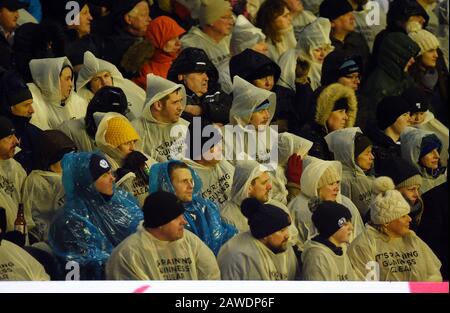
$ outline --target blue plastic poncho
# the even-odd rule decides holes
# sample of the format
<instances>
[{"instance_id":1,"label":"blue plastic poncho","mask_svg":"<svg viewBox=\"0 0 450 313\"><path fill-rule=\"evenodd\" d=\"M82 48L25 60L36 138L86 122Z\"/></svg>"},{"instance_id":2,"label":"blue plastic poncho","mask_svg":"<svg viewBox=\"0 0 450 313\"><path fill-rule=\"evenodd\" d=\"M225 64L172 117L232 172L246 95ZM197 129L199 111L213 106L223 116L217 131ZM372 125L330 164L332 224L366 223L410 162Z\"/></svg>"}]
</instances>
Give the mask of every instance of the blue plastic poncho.
<instances>
[{"instance_id":1,"label":"blue plastic poncho","mask_svg":"<svg viewBox=\"0 0 450 313\"><path fill-rule=\"evenodd\" d=\"M237 233L237 229L232 225L228 224L221 219L219 208L215 202L205 199L201 196L202 184L201 180L194 170L190 168L194 184L192 201L184 204L186 211L184 216L188 223L186 228L195 234L217 255L222 245L229 239ZM172 160L167 162L159 163L153 165L150 170L150 180L149 193L160 190L175 193L168 171L169 164L174 162L181 163L180 161Z\"/></svg>"},{"instance_id":2,"label":"blue plastic poncho","mask_svg":"<svg viewBox=\"0 0 450 313\"><path fill-rule=\"evenodd\" d=\"M93 153L82 152L66 154L61 163L63 170L62 180L65 191L65 206L55 218L50 227L49 234L49 241L50 245L61 264L63 270L67 261L75 261L80 264L80 279L104 279L104 266L113 248L129 235L135 232L139 223L143 218L143 214L133 196L127 192L114 187L114 192L112 198L105 197L96 190L89 168L89 162Z\"/></svg>"}]
</instances>

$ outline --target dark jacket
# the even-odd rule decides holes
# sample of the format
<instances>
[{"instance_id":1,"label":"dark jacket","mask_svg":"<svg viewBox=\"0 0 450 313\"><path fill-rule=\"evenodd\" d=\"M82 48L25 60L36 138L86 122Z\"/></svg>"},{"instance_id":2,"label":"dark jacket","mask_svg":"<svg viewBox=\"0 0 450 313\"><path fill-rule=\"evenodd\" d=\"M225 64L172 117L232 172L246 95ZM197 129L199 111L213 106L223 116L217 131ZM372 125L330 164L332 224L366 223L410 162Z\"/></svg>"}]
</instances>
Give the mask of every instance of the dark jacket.
<instances>
[{"instance_id":1,"label":"dark jacket","mask_svg":"<svg viewBox=\"0 0 450 313\"><path fill-rule=\"evenodd\" d=\"M92 52L94 55L98 55L99 52L97 47L98 43L94 39L95 37L89 34L81 38L79 38L77 31L72 29L66 29L65 34L65 41L66 55L69 59L72 65L75 66L83 64L84 52L88 51Z\"/></svg>"},{"instance_id":2,"label":"dark jacket","mask_svg":"<svg viewBox=\"0 0 450 313\"><path fill-rule=\"evenodd\" d=\"M362 61L363 72L366 72L369 67L370 69L370 65L371 59L370 50L366 41L364 37L360 34L355 32L351 32L345 38L344 42L339 41L332 37L330 37L332 44L335 48L335 51L342 51L351 55L357 55L361 57Z\"/></svg>"},{"instance_id":3,"label":"dark jacket","mask_svg":"<svg viewBox=\"0 0 450 313\"><path fill-rule=\"evenodd\" d=\"M309 151L307 155L313 156L319 158L323 160L332 160L334 159L333 155L328 148L328 146L324 138L328 133L326 129L322 126L314 122L307 122L301 129L299 133L300 136L313 142L313 145Z\"/></svg>"},{"instance_id":4,"label":"dark jacket","mask_svg":"<svg viewBox=\"0 0 450 313\"><path fill-rule=\"evenodd\" d=\"M448 181L423 194L422 197L424 204L424 210L420 224L417 231L418 236L427 243L442 263L441 272L443 279L448 281L449 277L449 202L448 193L449 195Z\"/></svg>"},{"instance_id":5,"label":"dark jacket","mask_svg":"<svg viewBox=\"0 0 450 313\"><path fill-rule=\"evenodd\" d=\"M14 64L13 51L12 47L9 43L4 36L2 32L0 32L0 67L2 67L5 69L12 69L14 68Z\"/></svg>"},{"instance_id":6,"label":"dark jacket","mask_svg":"<svg viewBox=\"0 0 450 313\"><path fill-rule=\"evenodd\" d=\"M415 84L412 78L404 70L405 66L411 58L416 56L420 50L419 46L411 39L406 35L402 33L392 33L387 35L380 47L380 51L378 61L378 65L368 78L361 90L361 93L364 98L364 107L359 107L359 113L363 121L370 121L375 119L376 106L385 96L399 96L408 88L413 87Z\"/></svg>"}]
</instances>

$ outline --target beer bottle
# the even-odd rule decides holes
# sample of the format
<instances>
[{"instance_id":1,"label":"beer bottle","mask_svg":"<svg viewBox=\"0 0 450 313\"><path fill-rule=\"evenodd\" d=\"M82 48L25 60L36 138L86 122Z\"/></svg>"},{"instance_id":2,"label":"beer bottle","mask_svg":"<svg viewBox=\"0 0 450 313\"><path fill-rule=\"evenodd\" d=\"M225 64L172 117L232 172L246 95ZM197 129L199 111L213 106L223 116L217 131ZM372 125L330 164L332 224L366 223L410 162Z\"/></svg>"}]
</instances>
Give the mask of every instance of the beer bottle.
<instances>
[{"instance_id":1,"label":"beer bottle","mask_svg":"<svg viewBox=\"0 0 450 313\"><path fill-rule=\"evenodd\" d=\"M18 231L24 235L26 235L27 229L26 221L24 215L24 207L23 203L19 203L18 211L16 219L14 223L14 230L17 231Z\"/></svg>"}]
</instances>

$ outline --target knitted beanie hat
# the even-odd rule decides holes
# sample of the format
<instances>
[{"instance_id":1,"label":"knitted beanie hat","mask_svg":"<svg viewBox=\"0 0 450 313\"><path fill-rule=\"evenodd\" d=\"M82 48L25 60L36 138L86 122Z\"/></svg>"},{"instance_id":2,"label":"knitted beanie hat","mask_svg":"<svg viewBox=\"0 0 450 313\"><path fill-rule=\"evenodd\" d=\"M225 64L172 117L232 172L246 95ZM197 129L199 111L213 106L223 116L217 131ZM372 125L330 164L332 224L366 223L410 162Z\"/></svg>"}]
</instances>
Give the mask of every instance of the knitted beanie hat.
<instances>
[{"instance_id":1,"label":"knitted beanie hat","mask_svg":"<svg viewBox=\"0 0 450 313\"><path fill-rule=\"evenodd\" d=\"M229 1L221 0L202 0L202 3L200 7L199 14L199 21L201 27L212 24L229 11L231 12L232 9Z\"/></svg>"},{"instance_id":2,"label":"knitted beanie hat","mask_svg":"<svg viewBox=\"0 0 450 313\"><path fill-rule=\"evenodd\" d=\"M350 3L346 0L325 0L320 4L319 11L319 16L322 17L327 18L331 21L332 21L341 16L353 11L353 8Z\"/></svg>"},{"instance_id":3,"label":"knitted beanie hat","mask_svg":"<svg viewBox=\"0 0 450 313\"><path fill-rule=\"evenodd\" d=\"M166 224L173 220L185 212L183 204L176 196L176 195L168 192L162 191L157 191L152 193L145 199L143 207L144 223L144 227L155 228Z\"/></svg>"},{"instance_id":4,"label":"knitted beanie hat","mask_svg":"<svg viewBox=\"0 0 450 313\"><path fill-rule=\"evenodd\" d=\"M420 49L420 54L422 54L430 50L437 49L440 45L438 40L437 37L428 31L424 29L420 29L420 30L413 32L411 32L407 35L417 43L421 50Z\"/></svg>"},{"instance_id":5,"label":"knitted beanie hat","mask_svg":"<svg viewBox=\"0 0 450 313\"><path fill-rule=\"evenodd\" d=\"M394 220L410 213L410 206L400 192L394 189L395 187L393 181L388 177L383 176L377 178L374 183L374 194L377 194L370 205L370 212L371 220L374 224L381 225L389 223Z\"/></svg>"},{"instance_id":6,"label":"knitted beanie hat","mask_svg":"<svg viewBox=\"0 0 450 313\"><path fill-rule=\"evenodd\" d=\"M108 122L107 129L105 135L105 141L109 144L116 148L120 145L131 141L135 141L140 139L138 134L129 121L124 118L120 117L112 117Z\"/></svg>"},{"instance_id":7,"label":"knitted beanie hat","mask_svg":"<svg viewBox=\"0 0 450 313\"><path fill-rule=\"evenodd\" d=\"M422 185L422 178L418 170L415 166L410 163L399 157L395 157L391 159L386 159L389 161L384 163L383 162L383 166L380 170L380 175L389 177L393 180L396 189L404 187L409 187L415 185Z\"/></svg>"},{"instance_id":8,"label":"knitted beanie hat","mask_svg":"<svg viewBox=\"0 0 450 313\"><path fill-rule=\"evenodd\" d=\"M377 125L380 130L384 130L394 124L399 117L403 114L410 111L409 105L407 101L403 97L399 96L387 96L380 101L377 106L376 113L376 117Z\"/></svg>"},{"instance_id":9,"label":"knitted beanie hat","mask_svg":"<svg viewBox=\"0 0 450 313\"><path fill-rule=\"evenodd\" d=\"M339 172L336 167L331 165L324 171L318 182L318 184L317 188L320 188L326 185L328 185L336 182L341 180L341 176Z\"/></svg>"},{"instance_id":10,"label":"knitted beanie hat","mask_svg":"<svg viewBox=\"0 0 450 313\"><path fill-rule=\"evenodd\" d=\"M321 237L328 238L338 231L338 230L348 222L350 222L352 217L351 213L348 208L343 205L333 201L313 201L307 204L312 212L312 220L318 231Z\"/></svg>"}]
</instances>

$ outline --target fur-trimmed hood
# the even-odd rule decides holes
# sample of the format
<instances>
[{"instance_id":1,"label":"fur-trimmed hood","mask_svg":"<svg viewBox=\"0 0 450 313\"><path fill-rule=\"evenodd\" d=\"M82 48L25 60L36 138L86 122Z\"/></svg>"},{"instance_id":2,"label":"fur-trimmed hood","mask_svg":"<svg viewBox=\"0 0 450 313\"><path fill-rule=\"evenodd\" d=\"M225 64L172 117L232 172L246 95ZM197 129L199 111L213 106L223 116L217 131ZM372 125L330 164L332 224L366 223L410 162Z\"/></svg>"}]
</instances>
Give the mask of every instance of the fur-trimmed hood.
<instances>
[{"instance_id":1,"label":"fur-trimmed hood","mask_svg":"<svg viewBox=\"0 0 450 313\"><path fill-rule=\"evenodd\" d=\"M323 127L327 128L326 122L333 110L335 104L338 100L342 98L346 98L348 103L348 107L347 113L348 119L344 128L353 127L356 119L358 105L356 96L354 90L348 87L342 85L338 83L334 83L326 87L320 94L318 98L317 103L315 118L315 122Z\"/></svg>"}]
</instances>

